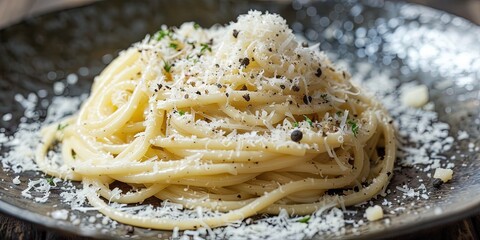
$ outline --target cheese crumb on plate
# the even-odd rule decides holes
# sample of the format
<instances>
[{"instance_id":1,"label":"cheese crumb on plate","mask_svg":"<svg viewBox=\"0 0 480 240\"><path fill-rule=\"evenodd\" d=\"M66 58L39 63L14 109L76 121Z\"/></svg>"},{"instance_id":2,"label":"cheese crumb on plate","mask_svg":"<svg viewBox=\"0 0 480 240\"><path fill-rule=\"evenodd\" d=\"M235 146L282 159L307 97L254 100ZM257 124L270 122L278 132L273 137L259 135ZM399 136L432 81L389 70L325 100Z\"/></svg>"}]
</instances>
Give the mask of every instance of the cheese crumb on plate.
<instances>
[{"instance_id":1,"label":"cheese crumb on plate","mask_svg":"<svg viewBox=\"0 0 480 240\"><path fill-rule=\"evenodd\" d=\"M374 205L376 206L369 207L366 209L365 214L366 218L370 221L375 221L383 218L383 209L378 205Z\"/></svg>"},{"instance_id":2,"label":"cheese crumb on plate","mask_svg":"<svg viewBox=\"0 0 480 240\"><path fill-rule=\"evenodd\" d=\"M425 85L417 85L417 86L407 89L404 90L401 95L401 101L404 105L412 107L419 108L423 106L427 103L429 99L428 92L428 87Z\"/></svg>"},{"instance_id":3,"label":"cheese crumb on plate","mask_svg":"<svg viewBox=\"0 0 480 240\"><path fill-rule=\"evenodd\" d=\"M433 178L438 178L442 180L443 182L447 182L452 179L453 174L453 170L451 169L436 168Z\"/></svg>"}]
</instances>

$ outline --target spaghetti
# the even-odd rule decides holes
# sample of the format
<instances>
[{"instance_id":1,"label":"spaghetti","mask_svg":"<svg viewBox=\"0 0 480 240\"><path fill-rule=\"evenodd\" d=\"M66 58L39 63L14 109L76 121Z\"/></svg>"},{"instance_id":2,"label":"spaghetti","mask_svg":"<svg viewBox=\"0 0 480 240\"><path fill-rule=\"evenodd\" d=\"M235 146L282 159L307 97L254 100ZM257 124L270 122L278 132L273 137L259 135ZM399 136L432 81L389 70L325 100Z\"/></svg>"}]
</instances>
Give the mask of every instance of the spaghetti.
<instances>
[{"instance_id":1,"label":"spaghetti","mask_svg":"<svg viewBox=\"0 0 480 240\"><path fill-rule=\"evenodd\" d=\"M159 32L146 38L120 54L95 80L89 97L77 114L61 122L44 127L41 132L43 139L36 152L36 161L41 170L50 175L83 182L83 187L92 189L87 196L89 203L111 218L124 223L153 229L194 229L202 226L217 227L261 213L278 214L283 208L290 214L301 215L310 214L329 205L348 206L368 200L385 190L391 176L396 152L393 128L388 115L380 105L351 82L348 74L334 66L317 48L299 44L283 19L277 15L252 11L227 26L204 29L193 23L186 23L178 28L162 28ZM200 207L223 213L215 216L172 219L161 217L127 214L107 203L138 204L149 198L181 204L185 208L194 209ZM49 151L61 151L61 160L49 156ZM128 187L124 190L112 189L119 181Z\"/></svg>"}]
</instances>

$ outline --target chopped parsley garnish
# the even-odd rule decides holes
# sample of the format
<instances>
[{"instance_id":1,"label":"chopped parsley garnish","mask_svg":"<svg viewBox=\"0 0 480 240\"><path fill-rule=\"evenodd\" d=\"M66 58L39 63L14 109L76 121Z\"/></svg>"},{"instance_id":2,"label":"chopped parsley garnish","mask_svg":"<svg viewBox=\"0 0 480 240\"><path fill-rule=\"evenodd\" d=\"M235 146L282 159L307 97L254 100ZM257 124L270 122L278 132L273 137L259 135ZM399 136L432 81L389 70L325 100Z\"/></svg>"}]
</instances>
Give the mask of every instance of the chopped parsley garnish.
<instances>
[{"instance_id":1,"label":"chopped parsley garnish","mask_svg":"<svg viewBox=\"0 0 480 240\"><path fill-rule=\"evenodd\" d=\"M307 121L308 124L312 127L313 127L313 123L311 119L309 118L307 117L309 116L304 115L305 121Z\"/></svg>"},{"instance_id":2,"label":"chopped parsley garnish","mask_svg":"<svg viewBox=\"0 0 480 240\"><path fill-rule=\"evenodd\" d=\"M168 30L161 30L156 33L156 40L159 41L166 37L166 36L170 37L172 36L172 32L171 31L167 29Z\"/></svg>"},{"instance_id":3,"label":"chopped parsley garnish","mask_svg":"<svg viewBox=\"0 0 480 240\"><path fill-rule=\"evenodd\" d=\"M185 111L181 110L178 111L178 112L180 116L183 116L185 113Z\"/></svg>"},{"instance_id":4,"label":"chopped parsley garnish","mask_svg":"<svg viewBox=\"0 0 480 240\"><path fill-rule=\"evenodd\" d=\"M170 72L172 65L171 65L167 62L165 60L164 65L164 67L163 67L166 72Z\"/></svg>"},{"instance_id":5,"label":"chopped parsley garnish","mask_svg":"<svg viewBox=\"0 0 480 240\"><path fill-rule=\"evenodd\" d=\"M59 123L61 124L58 124L57 129L59 131L61 131L65 129L68 125L68 123L63 124Z\"/></svg>"},{"instance_id":6,"label":"chopped parsley garnish","mask_svg":"<svg viewBox=\"0 0 480 240\"><path fill-rule=\"evenodd\" d=\"M193 48L195 48L195 42L191 42L187 41L187 45L188 44Z\"/></svg>"},{"instance_id":7,"label":"chopped parsley garnish","mask_svg":"<svg viewBox=\"0 0 480 240\"><path fill-rule=\"evenodd\" d=\"M298 222L303 223L308 223L311 218L311 216L306 216L303 218L298 220Z\"/></svg>"},{"instance_id":8,"label":"chopped parsley garnish","mask_svg":"<svg viewBox=\"0 0 480 240\"><path fill-rule=\"evenodd\" d=\"M295 128L299 127L299 123L295 121L293 125L294 129Z\"/></svg>"},{"instance_id":9,"label":"chopped parsley garnish","mask_svg":"<svg viewBox=\"0 0 480 240\"><path fill-rule=\"evenodd\" d=\"M212 51L210 45L207 43L202 43L200 44L201 46L201 53L204 53L207 49L210 53Z\"/></svg>"},{"instance_id":10,"label":"chopped parsley garnish","mask_svg":"<svg viewBox=\"0 0 480 240\"><path fill-rule=\"evenodd\" d=\"M197 23L193 23L195 24L193 26L195 30L199 29L200 27L201 26Z\"/></svg>"},{"instance_id":11,"label":"chopped parsley garnish","mask_svg":"<svg viewBox=\"0 0 480 240\"><path fill-rule=\"evenodd\" d=\"M169 47L174 49L177 50L178 46L178 44L173 42L172 41L169 45Z\"/></svg>"},{"instance_id":12,"label":"chopped parsley garnish","mask_svg":"<svg viewBox=\"0 0 480 240\"><path fill-rule=\"evenodd\" d=\"M356 137L358 133L359 127L355 121L349 119L347 122L347 124L349 124L355 137Z\"/></svg>"},{"instance_id":13,"label":"chopped parsley garnish","mask_svg":"<svg viewBox=\"0 0 480 240\"><path fill-rule=\"evenodd\" d=\"M49 185L54 186L55 184L52 177L47 177L46 180L47 181Z\"/></svg>"}]
</instances>

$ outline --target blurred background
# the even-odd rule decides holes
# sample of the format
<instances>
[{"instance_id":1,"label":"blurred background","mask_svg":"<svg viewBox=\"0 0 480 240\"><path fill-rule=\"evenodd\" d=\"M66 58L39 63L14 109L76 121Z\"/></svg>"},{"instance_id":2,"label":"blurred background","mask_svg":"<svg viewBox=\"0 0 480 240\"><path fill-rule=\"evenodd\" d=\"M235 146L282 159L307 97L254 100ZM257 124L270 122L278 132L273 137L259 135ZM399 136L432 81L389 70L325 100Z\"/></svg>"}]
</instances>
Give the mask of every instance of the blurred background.
<instances>
[{"instance_id":1,"label":"blurred background","mask_svg":"<svg viewBox=\"0 0 480 240\"><path fill-rule=\"evenodd\" d=\"M84 5L95 1L97 0L0 0L0 28L2 28L20 21L25 17L38 15L44 13L60 9ZM439 9L465 18L475 23L480 25L480 0L408 0L407 2L417 3ZM280 1L289 1L287 0L277 0ZM378 1L385 1L383 0L375 0Z\"/></svg>"}]
</instances>

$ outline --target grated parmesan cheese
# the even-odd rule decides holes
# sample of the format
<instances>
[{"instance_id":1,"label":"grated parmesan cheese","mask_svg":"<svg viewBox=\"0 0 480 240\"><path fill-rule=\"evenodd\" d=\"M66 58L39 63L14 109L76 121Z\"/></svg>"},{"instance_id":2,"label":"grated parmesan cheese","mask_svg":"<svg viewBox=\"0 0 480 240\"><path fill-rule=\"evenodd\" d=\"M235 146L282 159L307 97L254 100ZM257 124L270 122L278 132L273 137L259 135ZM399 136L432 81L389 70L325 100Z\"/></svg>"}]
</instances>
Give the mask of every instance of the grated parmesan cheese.
<instances>
[{"instance_id":1,"label":"grated parmesan cheese","mask_svg":"<svg viewBox=\"0 0 480 240\"><path fill-rule=\"evenodd\" d=\"M52 212L51 213L52 218L60 220L66 220L68 219L69 211L65 209L60 209L62 210L56 210Z\"/></svg>"},{"instance_id":2,"label":"grated parmesan cheese","mask_svg":"<svg viewBox=\"0 0 480 240\"><path fill-rule=\"evenodd\" d=\"M47 201L50 194L50 188L51 186L49 182L45 179L39 179L37 180L29 180L28 187L24 190L23 190L21 194L23 196L27 198L33 198L35 202L43 203Z\"/></svg>"},{"instance_id":3,"label":"grated parmesan cheese","mask_svg":"<svg viewBox=\"0 0 480 240\"><path fill-rule=\"evenodd\" d=\"M20 179L19 181L19 176L16 176L12 181L13 183L17 185L21 183Z\"/></svg>"}]
</instances>

